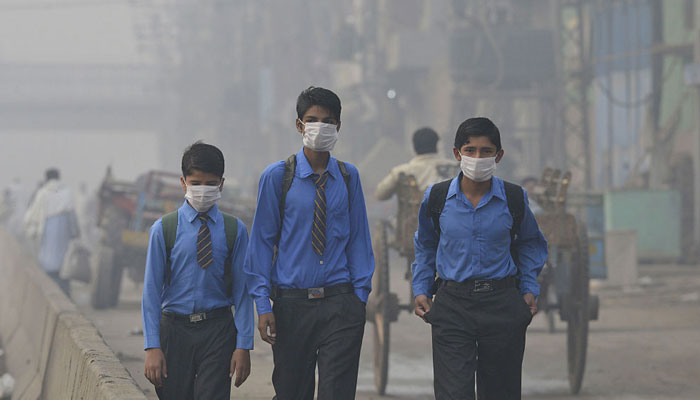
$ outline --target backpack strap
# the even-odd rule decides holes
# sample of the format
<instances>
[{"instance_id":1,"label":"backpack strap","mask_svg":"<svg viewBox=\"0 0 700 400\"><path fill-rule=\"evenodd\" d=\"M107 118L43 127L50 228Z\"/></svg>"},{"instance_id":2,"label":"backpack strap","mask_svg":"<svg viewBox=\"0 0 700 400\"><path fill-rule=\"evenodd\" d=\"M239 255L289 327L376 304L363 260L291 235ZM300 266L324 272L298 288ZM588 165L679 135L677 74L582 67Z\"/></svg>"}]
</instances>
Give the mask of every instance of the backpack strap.
<instances>
[{"instance_id":1,"label":"backpack strap","mask_svg":"<svg viewBox=\"0 0 700 400\"><path fill-rule=\"evenodd\" d=\"M293 154L286 159L284 166L284 170L282 182L282 189L279 207L280 219L280 224L277 236L276 242L279 243L281 236L284 218L286 201L287 194L291 186L293 181L297 163L296 160L296 154Z\"/></svg>"},{"instance_id":2,"label":"backpack strap","mask_svg":"<svg viewBox=\"0 0 700 400\"><path fill-rule=\"evenodd\" d=\"M428 215L432 218L435 231L439 236L441 232L440 223L440 216L444 208L450 185L453 179L449 179L433 185L429 194L428 201Z\"/></svg>"},{"instance_id":3,"label":"backpack strap","mask_svg":"<svg viewBox=\"0 0 700 400\"><path fill-rule=\"evenodd\" d=\"M521 186L503 180L508 208L513 220L512 226L510 231L511 241L511 255L517 266L519 261L517 253L515 250L514 243L517 238L524 215L525 209L525 201L523 189Z\"/></svg>"},{"instance_id":4,"label":"backpack strap","mask_svg":"<svg viewBox=\"0 0 700 400\"><path fill-rule=\"evenodd\" d=\"M233 288L232 273L232 268L233 254L238 232L238 220L235 216L224 213L222 213L224 221L224 226L226 237L227 248L228 250L224 266L224 284L226 288L226 294L228 298L232 297Z\"/></svg>"},{"instance_id":5,"label":"backpack strap","mask_svg":"<svg viewBox=\"0 0 700 400\"><path fill-rule=\"evenodd\" d=\"M351 177L347 169L347 167L345 163L339 160L336 160L340 171L343 178L345 182L348 198L348 210L350 213L351 205L351 200L350 179Z\"/></svg>"},{"instance_id":6,"label":"backpack strap","mask_svg":"<svg viewBox=\"0 0 700 400\"><path fill-rule=\"evenodd\" d=\"M164 285L170 285L171 267L171 252L176 240L178 221L178 210L173 212L169 213L162 217L162 227L166 251L166 264L164 270Z\"/></svg>"}]
</instances>

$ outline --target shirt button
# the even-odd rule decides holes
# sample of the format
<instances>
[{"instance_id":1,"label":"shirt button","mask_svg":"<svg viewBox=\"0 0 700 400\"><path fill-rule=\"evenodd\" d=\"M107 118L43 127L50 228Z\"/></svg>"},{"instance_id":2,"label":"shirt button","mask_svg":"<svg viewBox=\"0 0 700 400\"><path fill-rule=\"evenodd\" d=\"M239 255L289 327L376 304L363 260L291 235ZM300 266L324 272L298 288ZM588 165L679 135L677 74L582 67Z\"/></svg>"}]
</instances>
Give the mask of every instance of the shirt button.
<instances>
[{"instance_id":1,"label":"shirt button","mask_svg":"<svg viewBox=\"0 0 700 400\"><path fill-rule=\"evenodd\" d=\"M320 260L319 263L322 264L323 264L323 260Z\"/></svg>"}]
</instances>

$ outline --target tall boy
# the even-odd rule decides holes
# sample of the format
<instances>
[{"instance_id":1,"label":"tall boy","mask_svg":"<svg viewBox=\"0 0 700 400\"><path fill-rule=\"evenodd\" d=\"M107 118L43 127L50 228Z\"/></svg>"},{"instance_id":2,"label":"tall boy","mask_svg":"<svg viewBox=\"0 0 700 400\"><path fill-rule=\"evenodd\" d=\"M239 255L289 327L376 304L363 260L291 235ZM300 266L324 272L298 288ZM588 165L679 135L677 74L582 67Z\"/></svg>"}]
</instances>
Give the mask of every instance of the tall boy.
<instances>
[{"instance_id":1,"label":"tall boy","mask_svg":"<svg viewBox=\"0 0 700 400\"><path fill-rule=\"evenodd\" d=\"M156 221L151 228L144 283L142 308L146 357L145 364L145 375L155 386L159 399L230 399L231 377L236 374L235 386L240 386L248 377L250 370L249 350L253 347L254 320L251 299L246 290L243 267L248 240L246 226L235 217L220 213L216 205L224 183L224 158L222 152L214 146L197 141L183 153L181 182L186 200L177 212L169 214ZM235 306L235 317L231 311L231 305Z\"/></svg>"},{"instance_id":2,"label":"tall boy","mask_svg":"<svg viewBox=\"0 0 700 400\"><path fill-rule=\"evenodd\" d=\"M456 178L433 185L427 190L419 211L419 225L415 237L415 257L412 285L415 296L415 313L432 325L432 337L435 396L437 400L475 398L475 371L479 400L512 400L521 398L521 375L526 329L537 310L535 298L539 293L537 277L547 258L547 244L528 205L527 198L522 188L504 181L493 175L504 154L498 128L488 118L470 118L460 125L455 136L454 154L463 170ZM437 271L439 278L434 303L431 299Z\"/></svg>"},{"instance_id":3,"label":"tall boy","mask_svg":"<svg viewBox=\"0 0 700 400\"><path fill-rule=\"evenodd\" d=\"M275 366L272 379L278 400L314 398L316 365L319 373L318 399L354 399L361 345L365 322L365 303L369 294L374 264L364 199L357 169L352 165L338 161L329 154L339 137L341 105L339 98L329 90L311 86L298 96L296 127L303 142L303 148L286 161L277 162L267 167L260 178L258 200L245 267L249 289L255 301L259 318L258 328L262 339L272 345Z\"/></svg>"}]
</instances>

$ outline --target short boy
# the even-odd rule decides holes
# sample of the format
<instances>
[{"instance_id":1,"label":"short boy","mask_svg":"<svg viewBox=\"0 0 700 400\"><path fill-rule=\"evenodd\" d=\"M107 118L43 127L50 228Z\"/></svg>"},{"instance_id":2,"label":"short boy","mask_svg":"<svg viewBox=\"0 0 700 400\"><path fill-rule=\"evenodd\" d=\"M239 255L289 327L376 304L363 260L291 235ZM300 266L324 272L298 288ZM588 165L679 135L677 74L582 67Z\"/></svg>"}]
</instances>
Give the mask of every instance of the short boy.
<instances>
[{"instance_id":1,"label":"short boy","mask_svg":"<svg viewBox=\"0 0 700 400\"><path fill-rule=\"evenodd\" d=\"M254 320L252 302L246 290L243 267L248 241L246 226L235 217L221 213L216 206L224 183L224 158L222 152L214 146L197 141L183 153L181 183L186 199L178 210L157 220L151 227L144 283L142 307L146 357L145 362L145 375L155 386L159 399L230 399L231 377L236 373L235 386L240 386L248 377L250 370L249 350L253 347ZM235 306L235 317L231 311L231 305Z\"/></svg>"}]
</instances>

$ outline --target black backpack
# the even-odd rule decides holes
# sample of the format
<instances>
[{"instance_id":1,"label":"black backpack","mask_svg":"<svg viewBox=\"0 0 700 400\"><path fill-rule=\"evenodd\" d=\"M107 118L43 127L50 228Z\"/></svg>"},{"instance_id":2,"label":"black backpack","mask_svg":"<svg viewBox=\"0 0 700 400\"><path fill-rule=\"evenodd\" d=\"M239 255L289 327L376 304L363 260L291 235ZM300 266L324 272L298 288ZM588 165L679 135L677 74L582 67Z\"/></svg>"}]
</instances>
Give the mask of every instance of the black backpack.
<instances>
[{"instance_id":1,"label":"black backpack","mask_svg":"<svg viewBox=\"0 0 700 400\"><path fill-rule=\"evenodd\" d=\"M520 230L520 226L524 216L525 206L525 201L523 189L518 185L503 180L508 208L513 219L513 223L510 231L511 241L510 253L517 266L519 259L514 247L514 242ZM436 232L439 238L441 231L439 219L444 207L450 185L453 179L449 179L438 183L432 186L428 200L428 214L432 219Z\"/></svg>"},{"instance_id":2,"label":"black backpack","mask_svg":"<svg viewBox=\"0 0 700 400\"><path fill-rule=\"evenodd\" d=\"M285 162L285 166L282 183L282 192L279 206L280 218L280 225L277 237L277 241L278 245L281 237L282 228L284 219L286 200L287 194L292 184L297 164L296 154L292 154ZM350 201L351 197L350 184L350 176L345 163L339 160L336 160L340 171L345 183L348 196L348 209L349 211L351 206Z\"/></svg>"}]
</instances>

